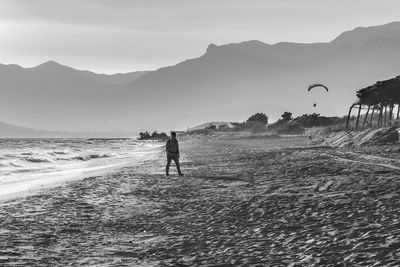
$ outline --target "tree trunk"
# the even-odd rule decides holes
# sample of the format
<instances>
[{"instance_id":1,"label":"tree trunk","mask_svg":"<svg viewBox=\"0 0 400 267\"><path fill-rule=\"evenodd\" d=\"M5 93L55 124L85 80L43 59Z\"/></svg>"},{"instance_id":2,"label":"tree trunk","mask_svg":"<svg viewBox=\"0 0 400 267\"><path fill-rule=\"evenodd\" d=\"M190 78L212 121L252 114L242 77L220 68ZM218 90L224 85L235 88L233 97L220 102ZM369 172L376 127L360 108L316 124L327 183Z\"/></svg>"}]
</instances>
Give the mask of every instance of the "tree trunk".
<instances>
[{"instance_id":1,"label":"tree trunk","mask_svg":"<svg viewBox=\"0 0 400 267\"><path fill-rule=\"evenodd\" d=\"M398 106L396 119L398 120L399 119L400 105L399 103Z\"/></svg>"},{"instance_id":2,"label":"tree trunk","mask_svg":"<svg viewBox=\"0 0 400 267\"><path fill-rule=\"evenodd\" d=\"M387 122L387 105L385 102L384 113L384 125L386 128Z\"/></svg>"},{"instance_id":3,"label":"tree trunk","mask_svg":"<svg viewBox=\"0 0 400 267\"><path fill-rule=\"evenodd\" d=\"M370 109L370 105L368 105L368 108L366 113L365 116L362 127L362 131L364 129L365 125L366 121L367 123L368 114Z\"/></svg>"},{"instance_id":4,"label":"tree trunk","mask_svg":"<svg viewBox=\"0 0 400 267\"><path fill-rule=\"evenodd\" d=\"M370 120L370 127L372 127L373 118L375 110L375 106L373 106L373 107Z\"/></svg>"},{"instance_id":5,"label":"tree trunk","mask_svg":"<svg viewBox=\"0 0 400 267\"><path fill-rule=\"evenodd\" d=\"M390 104L389 119L389 125L393 124L392 123L393 116L393 112L394 104L392 103Z\"/></svg>"},{"instance_id":6,"label":"tree trunk","mask_svg":"<svg viewBox=\"0 0 400 267\"><path fill-rule=\"evenodd\" d=\"M383 107L381 104L380 109L378 120L378 127L381 127L382 125L382 119L383 111Z\"/></svg>"},{"instance_id":7,"label":"tree trunk","mask_svg":"<svg viewBox=\"0 0 400 267\"><path fill-rule=\"evenodd\" d=\"M355 130L356 129L357 131L358 127L359 121L361 109L362 108L362 104L360 102L359 107L358 114L357 117Z\"/></svg>"},{"instance_id":8,"label":"tree trunk","mask_svg":"<svg viewBox=\"0 0 400 267\"><path fill-rule=\"evenodd\" d=\"M346 126L346 130L348 130L350 118L352 109L354 107L354 103L349 109L347 121Z\"/></svg>"}]
</instances>

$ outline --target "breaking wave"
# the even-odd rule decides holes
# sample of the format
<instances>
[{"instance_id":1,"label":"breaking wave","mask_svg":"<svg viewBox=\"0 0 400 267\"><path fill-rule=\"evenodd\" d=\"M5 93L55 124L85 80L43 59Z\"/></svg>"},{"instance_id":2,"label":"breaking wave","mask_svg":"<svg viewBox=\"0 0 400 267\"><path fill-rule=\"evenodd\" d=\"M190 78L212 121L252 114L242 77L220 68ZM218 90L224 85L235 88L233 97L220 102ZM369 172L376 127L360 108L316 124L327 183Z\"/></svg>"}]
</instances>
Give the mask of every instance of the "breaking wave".
<instances>
[{"instance_id":1,"label":"breaking wave","mask_svg":"<svg viewBox=\"0 0 400 267\"><path fill-rule=\"evenodd\" d=\"M32 156L30 157L25 157L24 159L27 161L35 163L52 162L53 162L55 161L50 158L42 156Z\"/></svg>"},{"instance_id":2,"label":"breaking wave","mask_svg":"<svg viewBox=\"0 0 400 267\"><path fill-rule=\"evenodd\" d=\"M130 162L131 158L140 156L142 151L152 150L147 143L132 139L120 140L106 139L108 140L66 139L0 139L0 185L24 180L37 179L50 173L59 173L59 175L68 175L68 173L75 173L99 167L105 167L117 164Z\"/></svg>"},{"instance_id":3,"label":"breaking wave","mask_svg":"<svg viewBox=\"0 0 400 267\"><path fill-rule=\"evenodd\" d=\"M72 159L80 160L85 161L93 159L106 158L108 158L114 156L113 154L109 153L101 153L99 154L92 154L81 156L73 157Z\"/></svg>"}]
</instances>

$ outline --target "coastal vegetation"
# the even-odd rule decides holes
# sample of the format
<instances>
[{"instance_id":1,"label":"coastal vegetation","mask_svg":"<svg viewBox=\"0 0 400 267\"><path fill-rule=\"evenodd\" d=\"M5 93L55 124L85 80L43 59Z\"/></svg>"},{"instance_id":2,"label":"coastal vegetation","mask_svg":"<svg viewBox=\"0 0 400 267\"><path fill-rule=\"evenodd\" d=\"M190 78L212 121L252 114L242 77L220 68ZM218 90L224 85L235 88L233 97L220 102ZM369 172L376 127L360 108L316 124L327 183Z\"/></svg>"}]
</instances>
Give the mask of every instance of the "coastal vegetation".
<instances>
[{"instance_id":1,"label":"coastal vegetation","mask_svg":"<svg viewBox=\"0 0 400 267\"><path fill-rule=\"evenodd\" d=\"M394 119L399 120L400 110L400 75L394 78L382 81L378 81L374 84L357 91L357 101L350 106L346 128L349 128L352 109L357 107L358 111L354 127L357 131L360 125L362 129L367 126L372 127L376 126L379 127L393 125ZM361 118L361 110L367 110L362 119ZM396 115L394 115L396 107L397 109ZM376 118L374 121L374 114Z\"/></svg>"},{"instance_id":2,"label":"coastal vegetation","mask_svg":"<svg viewBox=\"0 0 400 267\"><path fill-rule=\"evenodd\" d=\"M252 134L303 134L306 128L331 126L332 127L338 126L343 127L346 118L334 117L326 117L316 113L310 114L306 114L293 118L293 114L291 112L285 111L277 121L269 124L267 115L263 113L256 113L250 116L246 121L240 122L233 122L225 124L221 124L217 125L211 124L202 129L197 129L193 131L188 131L188 134L208 135L213 132L249 132Z\"/></svg>"},{"instance_id":3,"label":"coastal vegetation","mask_svg":"<svg viewBox=\"0 0 400 267\"><path fill-rule=\"evenodd\" d=\"M168 136L165 132L161 132L159 133L156 131L155 131L151 134L147 131L145 132L140 132L139 135L138 140L164 140L168 138Z\"/></svg>"}]
</instances>

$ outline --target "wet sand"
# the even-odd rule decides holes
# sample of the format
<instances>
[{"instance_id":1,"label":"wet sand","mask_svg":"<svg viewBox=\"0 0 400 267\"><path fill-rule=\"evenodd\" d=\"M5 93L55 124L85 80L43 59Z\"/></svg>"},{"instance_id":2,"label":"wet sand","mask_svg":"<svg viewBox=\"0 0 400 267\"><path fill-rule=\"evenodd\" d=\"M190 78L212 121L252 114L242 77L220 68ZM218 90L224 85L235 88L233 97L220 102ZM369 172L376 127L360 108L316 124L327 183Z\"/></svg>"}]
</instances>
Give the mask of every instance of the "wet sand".
<instances>
[{"instance_id":1,"label":"wet sand","mask_svg":"<svg viewBox=\"0 0 400 267\"><path fill-rule=\"evenodd\" d=\"M36 195L3 203L0 210L0 265L11 266L174 266L226 266L233 265L260 266L334 266L339 265L398 266L400 262L400 166L399 145L353 148L328 148L306 147L302 138L282 138L275 140L243 139L197 140L181 144L184 177L178 177L173 167L169 178L164 177L164 157L146 161L140 166L127 167L109 175L92 177L63 186L45 190Z\"/></svg>"}]
</instances>

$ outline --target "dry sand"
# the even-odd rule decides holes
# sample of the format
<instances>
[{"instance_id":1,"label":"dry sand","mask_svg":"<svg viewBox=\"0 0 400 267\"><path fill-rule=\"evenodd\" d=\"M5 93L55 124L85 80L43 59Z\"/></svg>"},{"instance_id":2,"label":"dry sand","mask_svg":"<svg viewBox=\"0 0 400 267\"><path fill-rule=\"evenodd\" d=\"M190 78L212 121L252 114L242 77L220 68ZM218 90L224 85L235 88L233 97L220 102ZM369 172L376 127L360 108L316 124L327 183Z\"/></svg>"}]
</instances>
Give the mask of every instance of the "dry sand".
<instances>
[{"instance_id":1,"label":"dry sand","mask_svg":"<svg viewBox=\"0 0 400 267\"><path fill-rule=\"evenodd\" d=\"M275 143L268 139L244 139L188 141L181 145L184 177L179 179L174 171L169 178L163 177L165 157L144 162L141 166L130 167L105 176L92 177L63 186L46 190L37 195L11 201L2 205L0 212L0 266L145 266L226 266L235 265L258 266L400 266L400 207L399 203L400 167L399 145L364 147L355 149L302 147L303 139L278 138Z\"/></svg>"}]
</instances>

